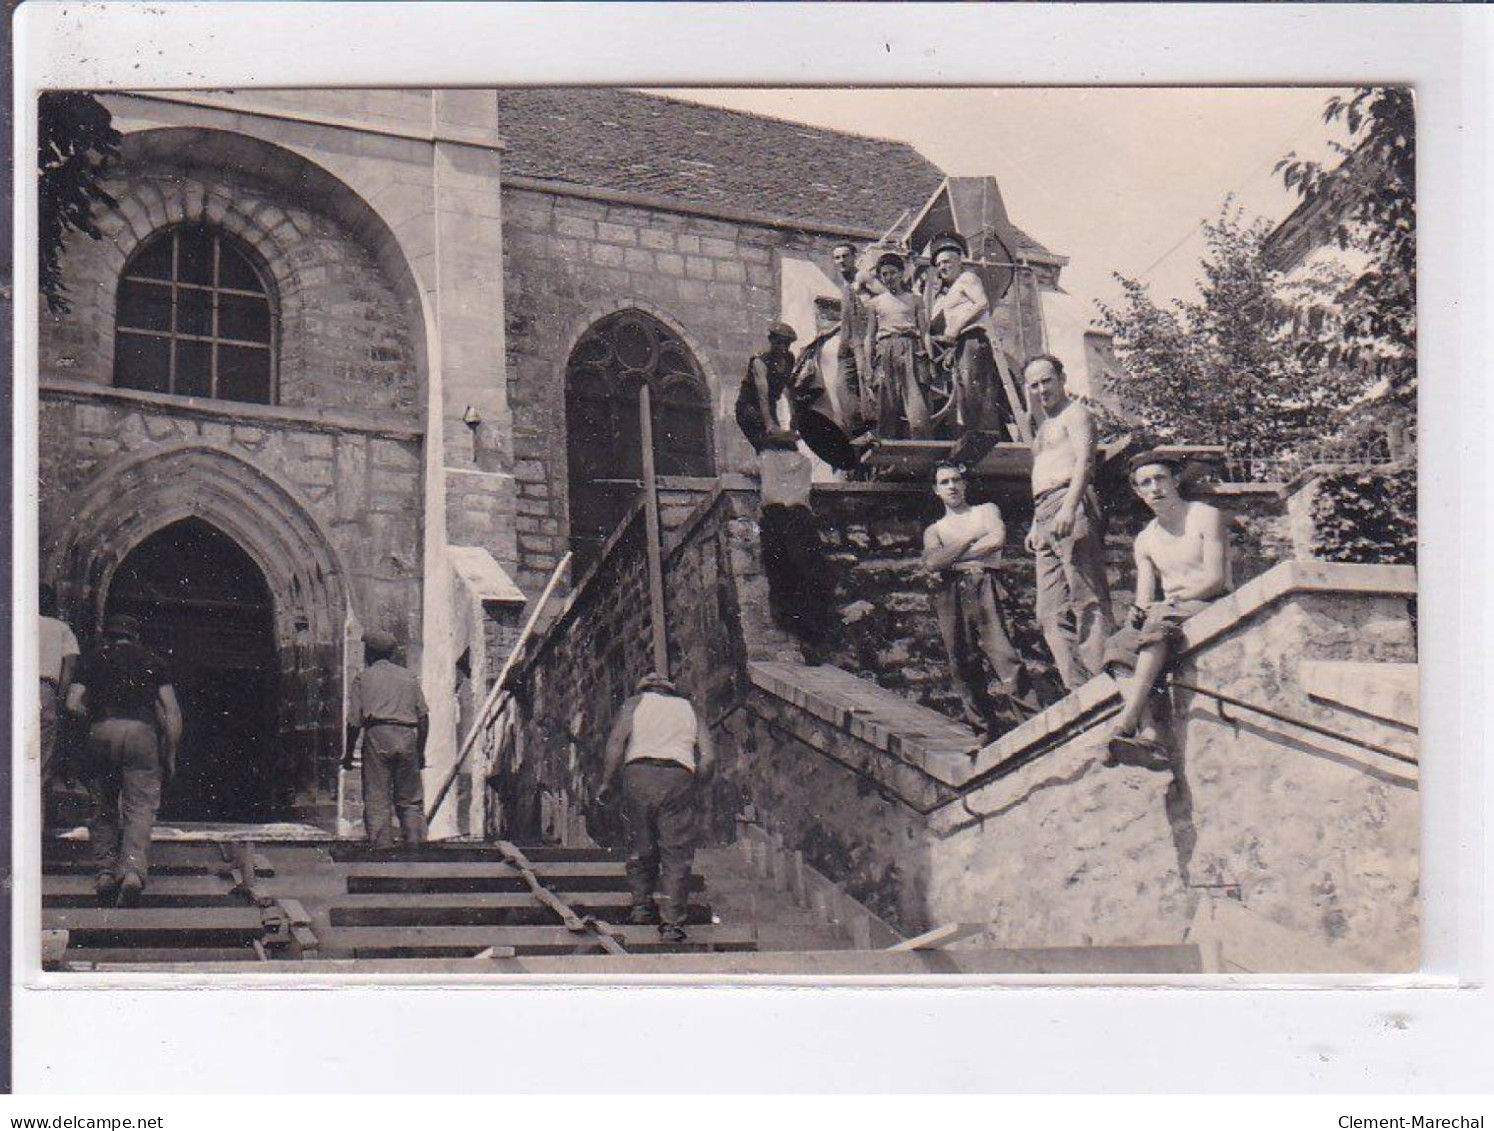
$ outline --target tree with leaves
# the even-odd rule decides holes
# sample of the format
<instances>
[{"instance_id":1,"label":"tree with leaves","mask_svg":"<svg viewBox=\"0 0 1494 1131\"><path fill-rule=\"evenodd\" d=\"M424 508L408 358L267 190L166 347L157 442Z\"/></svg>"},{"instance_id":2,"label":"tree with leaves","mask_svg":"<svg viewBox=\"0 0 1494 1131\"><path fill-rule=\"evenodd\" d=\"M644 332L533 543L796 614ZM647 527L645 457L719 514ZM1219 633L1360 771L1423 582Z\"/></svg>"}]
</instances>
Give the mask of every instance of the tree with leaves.
<instances>
[{"instance_id":1,"label":"tree with leaves","mask_svg":"<svg viewBox=\"0 0 1494 1131\"><path fill-rule=\"evenodd\" d=\"M67 231L76 231L96 240L102 236L94 219L94 206L113 207L116 201L102 186L107 164L118 155L120 139L107 109L92 95L82 92L50 92L40 95L38 140L40 289L53 313L63 313L69 309L61 268L62 245Z\"/></svg>"},{"instance_id":2,"label":"tree with leaves","mask_svg":"<svg viewBox=\"0 0 1494 1131\"><path fill-rule=\"evenodd\" d=\"M1305 358L1292 342L1293 310L1281 295L1281 278L1262 251L1268 228L1263 221L1250 221L1227 200L1218 221L1205 226L1206 251L1198 299L1157 306L1143 282L1117 275L1124 295L1117 307L1102 306L1101 324L1111 333L1124 373L1110 389L1153 443L1226 444L1235 474L1248 478L1272 477L1272 459L1309 437L1314 437L1363 391L1363 378Z\"/></svg>"},{"instance_id":3,"label":"tree with leaves","mask_svg":"<svg viewBox=\"0 0 1494 1131\"><path fill-rule=\"evenodd\" d=\"M1414 95L1409 87L1367 87L1327 100L1324 123L1342 123L1349 134L1348 143L1330 143L1343 160L1331 170L1289 154L1276 166L1285 184L1308 202L1322 200L1334 221L1332 237L1338 247L1366 253L1367 264L1349 276L1334 298L1338 316L1325 320L1300 343L1305 359L1369 369L1384 379L1387 398L1414 407L1416 384L1416 156Z\"/></svg>"}]
</instances>

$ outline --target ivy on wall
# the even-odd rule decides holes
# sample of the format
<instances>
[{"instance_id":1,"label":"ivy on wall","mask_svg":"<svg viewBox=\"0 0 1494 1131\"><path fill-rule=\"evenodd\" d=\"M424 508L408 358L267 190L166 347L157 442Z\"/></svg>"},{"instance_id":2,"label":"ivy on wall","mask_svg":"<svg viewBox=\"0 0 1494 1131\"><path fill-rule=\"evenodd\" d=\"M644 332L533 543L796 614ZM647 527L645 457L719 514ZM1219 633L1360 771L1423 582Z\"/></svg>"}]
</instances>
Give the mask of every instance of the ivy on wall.
<instances>
[{"instance_id":1,"label":"ivy on wall","mask_svg":"<svg viewBox=\"0 0 1494 1131\"><path fill-rule=\"evenodd\" d=\"M1415 564L1417 560L1417 479L1414 466L1400 469L1368 469L1334 472L1323 475L1311 504L1313 556L1326 561L1377 564Z\"/></svg>"}]
</instances>

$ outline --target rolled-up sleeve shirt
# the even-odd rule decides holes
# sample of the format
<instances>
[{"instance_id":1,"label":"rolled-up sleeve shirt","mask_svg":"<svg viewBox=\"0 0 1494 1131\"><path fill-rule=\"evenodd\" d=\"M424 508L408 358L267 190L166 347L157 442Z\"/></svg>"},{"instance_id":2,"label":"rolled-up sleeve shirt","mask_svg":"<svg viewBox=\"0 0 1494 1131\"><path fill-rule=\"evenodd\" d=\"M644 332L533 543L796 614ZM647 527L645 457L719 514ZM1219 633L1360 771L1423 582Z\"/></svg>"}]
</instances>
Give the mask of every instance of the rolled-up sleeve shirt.
<instances>
[{"instance_id":1,"label":"rolled-up sleeve shirt","mask_svg":"<svg viewBox=\"0 0 1494 1131\"><path fill-rule=\"evenodd\" d=\"M363 727L383 723L403 724L412 727L428 715L428 708L417 678L408 669L387 660L381 660L355 675L349 694L348 720L350 725Z\"/></svg>"}]
</instances>

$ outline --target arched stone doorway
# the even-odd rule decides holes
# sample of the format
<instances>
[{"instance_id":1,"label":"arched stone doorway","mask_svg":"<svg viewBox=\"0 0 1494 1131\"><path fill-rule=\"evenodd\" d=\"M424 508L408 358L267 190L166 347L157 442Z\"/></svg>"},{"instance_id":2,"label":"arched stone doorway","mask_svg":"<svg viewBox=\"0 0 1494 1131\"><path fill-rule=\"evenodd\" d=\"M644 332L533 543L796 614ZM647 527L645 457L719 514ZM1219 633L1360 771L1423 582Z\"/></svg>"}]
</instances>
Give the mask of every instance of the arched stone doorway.
<instances>
[{"instance_id":1,"label":"arched stone doorway","mask_svg":"<svg viewBox=\"0 0 1494 1131\"><path fill-rule=\"evenodd\" d=\"M212 524L196 518L179 521L150 536L133 549L116 570L105 601L106 613L131 613L143 619L145 645L166 659L185 723L176 779L163 797L162 818L184 820L261 821L289 817L294 791L278 743L279 675L273 628L274 604L263 574L242 547Z\"/></svg>"},{"instance_id":2,"label":"arched stone doorway","mask_svg":"<svg viewBox=\"0 0 1494 1131\"><path fill-rule=\"evenodd\" d=\"M650 390L655 472L663 476L714 476L710 389L693 354L681 339L660 321L632 308L601 318L582 335L567 361L566 390L570 547L575 559L572 576L582 575L637 496L643 468L638 392L646 383Z\"/></svg>"},{"instance_id":3,"label":"arched stone doorway","mask_svg":"<svg viewBox=\"0 0 1494 1131\"><path fill-rule=\"evenodd\" d=\"M274 784L267 794L276 814L335 827L343 724L345 639L356 616L350 607L346 569L306 504L284 482L226 451L203 444L186 444L116 462L76 495L68 524L54 543L43 547L43 576L55 579L65 615L85 642L94 635L105 610L126 595L140 596L144 582L160 583L160 571L149 568L158 547L169 548L185 537L214 555L216 565L253 588L256 576L266 595L245 618L254 624L262 609L271 635L276 713L273 720Z\"/></svg>"}]
</instances>

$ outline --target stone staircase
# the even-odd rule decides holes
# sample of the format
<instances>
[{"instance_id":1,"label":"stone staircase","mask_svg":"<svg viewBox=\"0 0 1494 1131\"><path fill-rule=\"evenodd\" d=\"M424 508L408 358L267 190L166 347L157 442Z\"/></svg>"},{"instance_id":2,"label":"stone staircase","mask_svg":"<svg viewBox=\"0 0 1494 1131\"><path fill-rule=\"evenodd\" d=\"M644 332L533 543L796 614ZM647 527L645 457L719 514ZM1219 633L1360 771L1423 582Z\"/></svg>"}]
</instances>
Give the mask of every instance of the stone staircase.
<instances>
[{"instance_id":1,"label":"stone staircase","mask_svg":"<svg viewBox=\"0 0 1494 1131\"><path fill-rule=\"evenodd\" d=\"M589 955L704 954L774 950L846 949L855 945L846 914L830 900L796 902L784 872L733 848L700 852L683 943L665 943L654 927L627 924L630 901L622 852L605 848L541 846L518 850L544 893L533 891L522 869L497 845L471 842L430 843L415 849L376 849L356 841L250 841L255 831L246 825L233 840L164 841L154 844L151 878L139 907L98 907L85 840L49 839L43 853L44 964L53 969L136 969L214 964L401 963Z\"/></svg>"}]
</instances>

